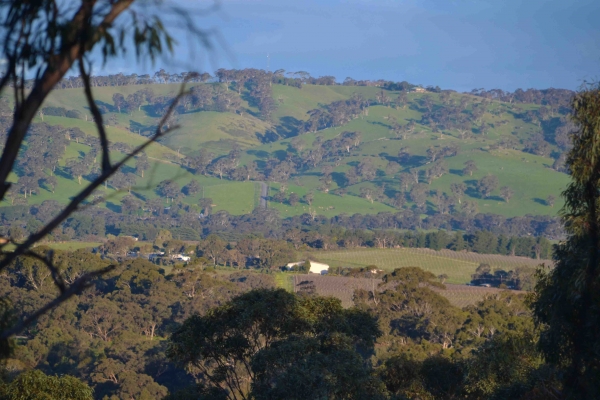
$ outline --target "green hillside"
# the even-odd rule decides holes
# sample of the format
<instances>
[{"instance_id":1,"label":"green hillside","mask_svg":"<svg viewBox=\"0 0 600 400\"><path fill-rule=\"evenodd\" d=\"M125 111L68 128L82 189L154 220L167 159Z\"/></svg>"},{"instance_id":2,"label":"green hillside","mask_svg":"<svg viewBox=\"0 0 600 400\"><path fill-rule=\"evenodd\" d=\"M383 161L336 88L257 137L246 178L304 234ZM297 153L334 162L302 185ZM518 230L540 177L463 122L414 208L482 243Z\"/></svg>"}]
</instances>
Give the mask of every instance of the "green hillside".
<instances>
[{"instance_id":1,"label":"green hillside","mask_svg":"<svg viewBox=\"0 0 600 400\"><path fill-rule=\"evenodd\" d=\"M134 160L127 166L136 181L131 190L142 202L157 197L156 185L166 179L174 179L181 188L194 179L202 188L201 192L181 197L182 203L197 204L202 197L212 198L216 210L225 210L233 214L248 213L259 204L260 188L255 182L236 181L216 173L212 165L235 148L243 150L235 162L236 169L255 163L260 174L252 179L269 182L269 206L286 216L308 213L330 217L341 214L372 214L413 208L415 202L409 190L401 185L401 177L420 170L419 183L426 186L426 209L439 211L435 195L453 196L450 185L464 182L466 189L460 203L454 202L454 212L460 212L466 201L478 212L498 214L508 217L527 215L555 215L562 204L559 196L569 177L555 168L555 160L563 151L552 138L554 130L562 123L561 115L553 113L533 120L523 115L543 114L539 104L507 103L454 92L432 93L408 92L402 105L396 99L402 92L366 86L346 86L304 85L300 88L275 84L270 88L273 104L272 111L267 119L253 94L251 85L238 92L234 84L195 84L189 86L207 88L215 99L214 106L180 108L172 122L180 127L147 150L150 166L143 178L136 172ZM144 142L161 118L155 103L165 102L179 90L179 84L155 84L147 85L94 87L96 98L104 113L103 117L110 141L134 147ZM44 106L78 112L78 118L53 115L38 116L35 122L65 128L79 128L86 135L97 135L81 89L55 90ZM83 158L91 148L75 139L71 141L59 164L64 171L57 173L57 186L54 192L42 187L27 200L31 204L51 199L65 202L80 189L79 182L66 171L69 160ZM337 103L348 101L359 97L364 104L360 112L337 126L306 132L305 125L314 111L330 112ZM327 149L345 132L358 132L360 143L337 155L326 154L315 166L304 162L312 149ZM137 107L119 113L114 98L116 93L128 98L144 91L151 91L153 97L139 102ZM426 120L445 113L452 118L470 118L467 133ZM268 169L287 160L295 166L282 189L283 202L272 198L280 191L281 181ZM193 174L193 168L184 168L203 149L211 153L213 160L204 173ZM351 182L348 176L366 160L376 171L370 178ZM118 211L119 200L129 192L107 186L102 192L111 199L105 205ZM484 197L478 190L478 181L489 175L495 176L498 184ZM545 147L540 151L525 151L531 138L541 138ZM439 176L429 179L426 172L437 162L447 169ZM433 160L428 152L441 150L453 147L455 153ZM223 98L234 103L236 109L220 110L216 104ZM463 172L466 161L474 161L476 168L471 175ZM499 189L510 187L512 194L508 202ZM301 200L292 205L288 199L293 192ZM398 164L397 171L388 171L390 162ZM477 109L485 109L478 118L471 117ZM400 195L406 201L396 205L393 200ZM398 132L398 127L409 127L410 133ZM325 186L323 169L330 171ZM307 194L313 197L311 204L303 200ZM366 196L372 190L376 195Z\"/></svg>"}]
</instances>

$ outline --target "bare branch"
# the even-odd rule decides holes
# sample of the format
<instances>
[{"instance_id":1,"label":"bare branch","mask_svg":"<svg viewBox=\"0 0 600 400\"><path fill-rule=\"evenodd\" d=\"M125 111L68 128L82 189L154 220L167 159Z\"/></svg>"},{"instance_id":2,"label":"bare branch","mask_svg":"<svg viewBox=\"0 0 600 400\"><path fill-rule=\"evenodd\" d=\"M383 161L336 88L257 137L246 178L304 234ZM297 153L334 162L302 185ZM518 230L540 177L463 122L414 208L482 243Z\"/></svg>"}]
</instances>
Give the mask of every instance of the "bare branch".
<instances>
[{"instance_id":1,"label":"bare branch","mask_svg":"<svg viewBox=\"0 0 600 400\"><path fill-rule=\"evenodd\" d=\"M94 121L97 127L100 138L100 142L102 149L102 171L103 173L109 170L111 165L110 161L109 146L107 135L104 126L102 116L97 106L93 97L89 75L85 70L83 58L80 56L79 65L80 74L84 84L84 90L89 107L94 119Z\"/></svg>"},{"instance_id":2,"label":"bare branch","mask_svg":"<svg viewBox=\"0 0 600 400\"><path fill-rule=\"evenodd\" d=\"M70 202L59 215L58 215L43 228L36 233L31 235L25 242L20 245L11 253L7 254L5 258L0 261L0 272L11 262L17 257L24 254L34 244L42 239L56 228L74 212L78 209L79 205L111 176L130 160L151 144L178 127L178 125L164 131L162 129L168 119L173 112L180 98L186 95L185 86L187 82L183 82L181 86L180 91L159 123L155 134L149 139L117 163L113 165L106 171L105 171L93 181L77 195Z\"/></svg>"}]
</instances>

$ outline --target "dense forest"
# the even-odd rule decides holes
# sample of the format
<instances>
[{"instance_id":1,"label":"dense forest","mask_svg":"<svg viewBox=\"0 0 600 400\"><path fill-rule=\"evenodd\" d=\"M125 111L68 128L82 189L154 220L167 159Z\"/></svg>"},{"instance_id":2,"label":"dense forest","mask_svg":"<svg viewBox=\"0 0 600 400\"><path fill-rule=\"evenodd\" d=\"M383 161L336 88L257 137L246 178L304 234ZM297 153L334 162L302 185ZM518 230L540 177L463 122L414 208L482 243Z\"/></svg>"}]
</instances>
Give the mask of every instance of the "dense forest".
<instances>
[{"instance_id":1,"label":"dense forest","mask_svg":"<svg viewBox=\"0 0 600 400\"><path fill-rule=\"evenodd\" d=\"M533 320L521 294L503 293L461 310L430 288L440 289L444 287L435 276L417 268L404 268L385 275L383 285L370 292L358 291L355 295L356 309L344 310L337 299L321 298L305 290L295 295L276 288L272 276L247 270L225 273L196 266L178 266L170 271L143 260L122 262L91 289L41 318L19 338L12 357L7 362L5 372L12 376L33 368L50 375L70 375L82 380L94 389L94 397L100 399L157 399L171 393L172 398L243 398L247 395L285 398L286 388L298 379L307 392L305 398L324 391L334 397L369 393L368 397L407 396L452 397L467 393L470 399L536 391L532 377L544 371L544 366L535 350L527 342L534 339ZM11 296L16 308L27 314L39 307L56 291L42 262L29 258L18 258L2 278L2 297ZM86 271L106 267L109 263L85 250L73 252L54 251L53 258L66 279L73 280ZM234 360L236 367L219 373L219 364L228 359ZM190 343L186 336L197 337L216 343ZM266 335L258 345L251 329ZM241 388L232 383L231 375L244 383ZM411 375L397 374L402 369L410 369ZM186 389L187 397L173 394ZM47 254L48 249L38 248L39 254ZM502 360L495 359L495 354L505 354ZM498 368L506 371L506 375L497 373Z\"/></svg>"}]
</instances>

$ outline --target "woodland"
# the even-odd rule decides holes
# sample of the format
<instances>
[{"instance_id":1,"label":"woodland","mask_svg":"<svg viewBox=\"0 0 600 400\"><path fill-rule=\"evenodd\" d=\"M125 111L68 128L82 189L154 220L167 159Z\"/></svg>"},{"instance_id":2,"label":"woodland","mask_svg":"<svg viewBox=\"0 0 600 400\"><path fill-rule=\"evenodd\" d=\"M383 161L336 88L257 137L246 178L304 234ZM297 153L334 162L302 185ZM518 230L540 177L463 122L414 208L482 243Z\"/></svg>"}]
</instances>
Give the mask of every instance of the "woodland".
<instances>
[{"instance_id":1,"label":"woodland","mask_svg":"<svg viewBox=\"0 0 600 400\"><path fill-rule=\"evenodd\" d=\"M306 72L219 69L213 75L200 72L94 76L92 66L133 51L140 62L174 54L173 22L198 40L197 51L210 52L219 41L183 8L157 0L82 0L74 2L1 2L3 75L0 81L0 193L1 207L0 280L0 398L5 399L458 399L600 399L600 254L599 186L600 182L600 86L586 83L578 92L557 89L504 91L476 89L469 94L399 82L338 80L331 76L315 78ZM277 268L304 252L370 247L449 249L553 260L535 269L495 270L481 263L472 278L526 290L498 290L461 309L444 296L446 278L413 265L380 271L376 265L337 270L347 282L373 274L371 289L357 288L345 308L339 298L319 296L310 284L289 291L279 286ZM190 253L190 263L173 263L130 256L148 251L164 256ZM55 242L102 239L95 249L59 250Z\"/></svg>"}]
</instances>

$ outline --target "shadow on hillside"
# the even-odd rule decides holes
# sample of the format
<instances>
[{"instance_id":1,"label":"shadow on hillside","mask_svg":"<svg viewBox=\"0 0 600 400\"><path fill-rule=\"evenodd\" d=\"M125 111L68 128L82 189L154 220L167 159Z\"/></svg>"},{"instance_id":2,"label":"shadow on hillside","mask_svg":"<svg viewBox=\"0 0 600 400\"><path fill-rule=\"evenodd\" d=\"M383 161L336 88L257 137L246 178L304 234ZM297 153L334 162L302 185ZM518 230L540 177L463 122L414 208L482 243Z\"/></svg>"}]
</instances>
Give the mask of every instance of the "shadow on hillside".
<instances>
[{"instance_id":1,"label":"shadow on hillside","mask_svg":"<svg viewBox=\"0 0 600 400\"><path fill-rule=\"evenodd\" d=\"M381 126L388 129L391 129L391 126L378 121L368 121L369 124Z\"/></svg>"},{"instance_id":2,"label":"shadow on hillside","mask_svg":"<svg viewBox=\"0 0 600 400\"><path fill-rule=\"evenodd\" d=\"M389 186L386 186L384 190L384 194L391 199L394 199L397 194L401 192L400 191Z\"/></svg>"},{"instance_id":3,"label":"shadow on hillside","mask_svg":"<svg viewBox=\"0 0 600 400\"><path fill-rule=\"evenodd\" d=\"M157 125L144 125L140 123L133 120L129 120L129 130L134 133L144 136L148 136L151 134L155 133L157 128Z\"/></svg>"},{"instance_id":4,"label":"shadow on hillside","mask_svg":"<svg viewBox=\"0 0 600 400\"><path fill-rule=\"evenodd\" d=\"M304 123L302 121L290 116L285 116L280 118L281 124L275 127L276 132L280 137L284 138L288 138L299 135L301 129Z\"/></svg>"},{"instance_id":5,"label":"shadow on hillside","mask_svg":"<svg viewBox=\"0 0 600 400\"><path fill-rule=\"evenodd\" d=\"M545 199L537 198L533 198L532 200L537 203L545 206L548 206L548 204L546 200Z\"/></svg>"},{"instance_id":6,"label":"shadow on hillside","mask_svg":"<svg viewBox=\"0 0 600 400\"><path fill-rule=\"evenodd\" d=\"M465 195L466 195L472 198L480 198L480 195L478 191L473 187L468 187L465 191Z\"/></svg>"},{"instance_id":7,"label":"shadow on hillside","mask_svg":"<svg viewBox=\"0 0 600 400\"><path fill-rule=\"evenodd\" d=\"M261 159L267 159L269 158L269 154L267 151L261 150L247 150L247 153Z\"/></svg>"},{"instance_id":8,"label":"shadow on hillside","mask_svg":"<svg viewBox=\"0 0 600 400\"><path fill-rule=\"evenodd\" d=\"M121 167L121 171L124 173L128 173L135 174L136 171L135 168L132 167L128 165L124 165Z\"/></svg>"},{"instance_id":9,"label":"shadow on hillside","mask_svg":"<svg viewBox=\"0 0 600 400\"><path fill-rule=\"evenodd\" d=\"M62 169L57 168L54 173L57 177L61 177L65 179L72 180L74 179L71 174Z\"/></svg>"},{"instance_id":10,"label":"shadow on hillside","mask_svg":"<svg viewBox=\"0 0 600 400\"><path fill-rule=\"evenodd\" d=\"M249 91L243 91L241 95L241 99L247 102L250 107L257 109L259 109L259 104L256 98L250 96ZM257 118L260 118L260 112L257 112L250 109L245 109L246 112L251 115Z\"/></svg>"},{"instance_id":11,"label":"shadow on hillside","mask_svg":"<svg viewBox=\"0 0 600 400\"><path fill-rule=\"evenodd\" d=\"M287 157L287 152L284 150L277 150L273 152L271 152L271 155L276 158L280 161L284 161Z\"/></svg>"},{"instance_id":12,"label":"shadow on hillside","mask_svg":"<svg viewBox=\"0 0 600 400\"><path fill-rule=\"evenodd\" d=\"M449 169L449 173L455 175L462 176L463 174L462 175L462 170L456 169Z\"/></svg>"},{"instance_id":13,"label":"shadow on hillside","mask_svg":"<svg viewBox=\"0 0 600 400\"><path fill-rule=\"evenodd\" d=\"M106 207L110 210L116 213L121 213L121 206L109 201L106 202Z\"/></svg>"},{"instance_id":14,"label":"shadow on hillside","mask_svg":"<svg viewBox=\"0 0 600 400\"><path fill-rule=\"evenodd\" d=\"M347 185L347 179L344 173L338 172L333 172L331 175L332 179L337 185L339 187L343 187Z\"/></svg>"},{"instance_id":15,"label":"shadow on hillside","mask_svg":"<svg viewBox=\"0 0 600 400\"><path fill-rule=\"evenodd\" d=\"M115 113L118 112L118 108L113 105L99 100L95 100L95 102L101 113L102 114L108 113L111 112ZM86 106L85 109L89 111L89 106Z\"/></svg>"},{"instance_id":16,"label":"shadow on hillside","mask_svg":"<svg viewBox=\"0 0 600 400\"><path fill-rule=\"evenodd\" d=\"M132 190L131 195L140 200L145 202L146 200L147 202L147 197L137 192L133 191Z\"/></svg>"},{"instance_id":17,"label":"shadow on hillside","mask_svg":"<svg viewBox=\"0 0 600 400\"><path fill-rule=\"evenodd\" d=\"M559 117L554 117L547 120L541 120L541 126L544 135L544 139L548 142L556 145L555 136L556 129L562 124Z\"/></svg>"},{"instance_id":18,"label":"shadow on hillside","mask_svg":"<svg viewBox=\"0 0 600 400\"><path fill-rule=\"evenodd\" d=\"M274 131L269 130L264 133L264 134L259 132L255 132L255 135L260 142L264 144L274 142L280 139L279 135Z\"/></svg>"},{"instance_id":19,"label":"shadow on hillside","mask_svg":"<svg viewBox=\"0 0 600 400\"><path fill-rule=\"evenodd\" d=\"M485 200L496 201L500 202L504 202L504 199L499 196L489 196L491 197L486 197Z\"/></svg>"},{"instance_id":20,"label":"shadow on hillside","mask_svg":"<svg viewBox=\"0 0 600 400\"><path fill-rule=\"evenodd\" d=\"M427 160L428 159L424 156L408 154L404 154L400 157L396 158L398 163L402 166L406 168L409 168L418 167L425 164Z\"/></svg>"}]
</instances>

